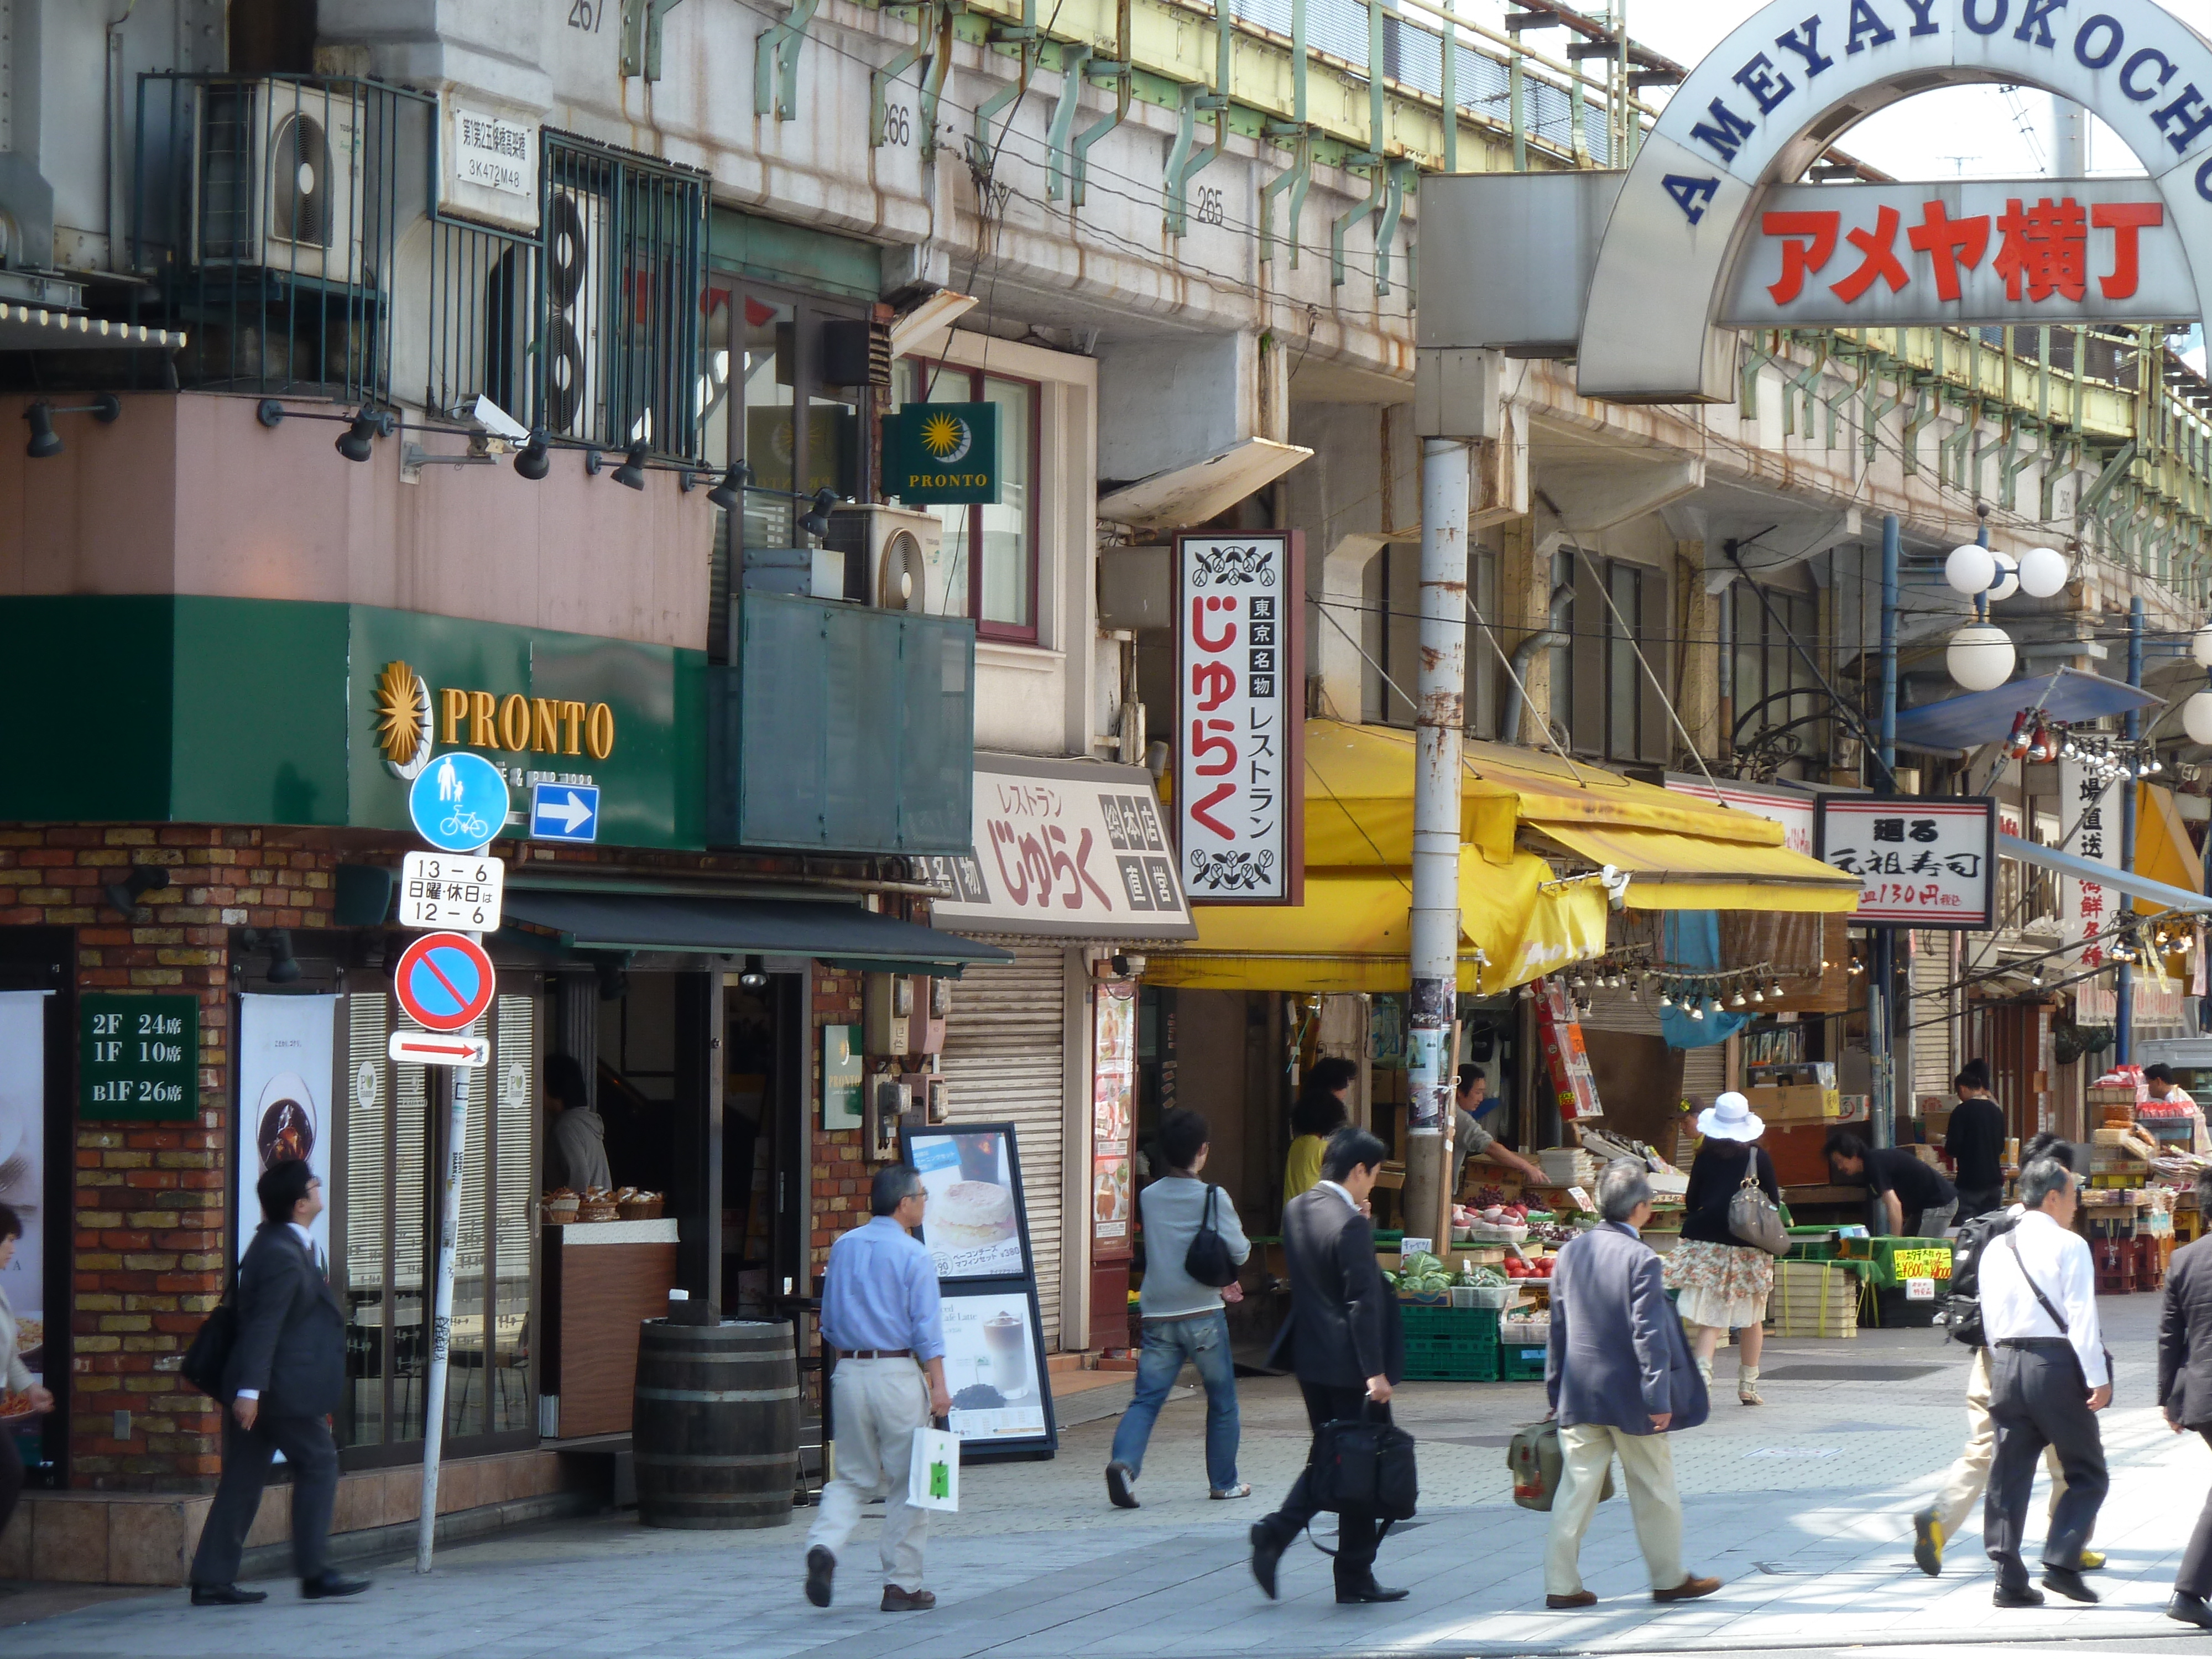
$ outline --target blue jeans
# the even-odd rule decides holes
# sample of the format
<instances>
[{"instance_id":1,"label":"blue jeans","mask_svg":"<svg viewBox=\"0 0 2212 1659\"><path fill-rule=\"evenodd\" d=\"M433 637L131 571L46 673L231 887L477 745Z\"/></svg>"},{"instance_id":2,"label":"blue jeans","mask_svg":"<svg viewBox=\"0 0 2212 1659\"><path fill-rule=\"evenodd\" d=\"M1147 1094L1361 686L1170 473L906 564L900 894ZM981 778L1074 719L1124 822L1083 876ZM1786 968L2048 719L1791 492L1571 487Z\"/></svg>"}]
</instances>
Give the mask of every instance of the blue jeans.
<instances>
[{"instance_id":1,"label":"blue jeans","mask_svg":"<svg viewBox=\"0 0 2212 1659\"><path fill-rule=\"evenodd\" d=\"M1182 1319L1143 1321L1143 1340L1132 1403L1119 1422L1109 1458L1138 1474L1156 1419L1186 1361L1196 1366L1207 1395L1206 1457L1210 1488L1218 1492L1237 1486L1236 1459L1241 1430L1225 1310Z\"/></svg>"}]
</instances>

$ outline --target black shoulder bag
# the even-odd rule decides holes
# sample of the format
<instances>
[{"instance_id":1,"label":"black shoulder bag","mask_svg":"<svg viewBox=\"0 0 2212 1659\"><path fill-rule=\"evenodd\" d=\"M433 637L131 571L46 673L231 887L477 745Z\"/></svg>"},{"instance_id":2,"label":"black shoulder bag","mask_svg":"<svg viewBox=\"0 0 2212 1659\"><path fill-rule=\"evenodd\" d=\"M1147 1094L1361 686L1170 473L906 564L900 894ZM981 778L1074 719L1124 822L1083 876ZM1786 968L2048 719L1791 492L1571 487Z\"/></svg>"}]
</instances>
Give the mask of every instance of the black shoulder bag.
<instances>
[{"instance_id":1,"label":"black shoulder bag","mask_svg":"<svg viewBox=\"0 0 2212 1659\"><path fill-rule=\"evenodd\" d=\"M2007 1235L2005 1242L2020 1269L2025 1284L2046 1314L2058 1328L2061 1334L2070 1338L2070 1325L2062 1312L2047 1296L2027 1268L2019 1251L2016 1231ZM2108 1376L2107 1389L2116 1389L2116 1372L2109 1346L2103 1349ZM2088 1386L2085 1376L2082 1380L2085 1387Z\"/></svg>"},{"instance_id":2,"label":"black shoulder bag","mask_svg":"<svg viewBox=\"0 0 2212 1659\"><path fill-rule=\"evenodd\" d=\"M1370 1416L1368 1403L1363 1402L1358 1415L1325 1423L1316 1435L1310 1469L1309 1496L1318 1510L1341 1514L1348 1510L1370 1513L1387 1524L1412 1518L1417 1510L1418 1488L1414 1437L1403 1429Z\"/></svg>"},{"instance_id":3,"label":"black shoulder bag","mask_svg":"<svg viewBox=\"0 0 2212 1659\"><path fill-rule=\"evenodd\" d=\"M1186 1252L1183 1266L1187 1274L1199 1285L1218 1290L1236 1281L1238 1269L1216 1224L1214 1216L1220 1188L1208 1184L1200 1224Z\"/></svg>"},{"instance_id":4,"label":"black shoulder bag","mask_svg":"<svg viewBox=\"0 0 2212 1659\"><path fill-rule=\"evenodd\" d=\"M238 1273L234 1268L230 1282L217 1305L210 1312L188 1347L179 1364L179 1373L194 1389L218 1401L237 1338L238 1322L235 1302Z\"/></svg>"}]
</instances>

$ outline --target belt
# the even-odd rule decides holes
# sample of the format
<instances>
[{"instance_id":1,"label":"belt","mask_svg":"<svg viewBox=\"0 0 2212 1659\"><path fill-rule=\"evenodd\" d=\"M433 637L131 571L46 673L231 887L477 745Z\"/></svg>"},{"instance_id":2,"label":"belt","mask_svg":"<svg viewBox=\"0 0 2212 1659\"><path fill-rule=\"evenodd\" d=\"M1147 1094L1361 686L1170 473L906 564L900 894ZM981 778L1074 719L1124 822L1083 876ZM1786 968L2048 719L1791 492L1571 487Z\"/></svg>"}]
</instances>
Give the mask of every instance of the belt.
<instances>
[{"instance_id":1,"label":"belt","mask_svg":"<svg viewBox=\"0 0 2212 1659\"><path fill-rule=\"evenodd\" d=\"M2015 1339L1997 1339L1994 1346L2010 1348L2033 1349L2042 1348L2071 1350L2072 1345L2068 1339L2057 1337L2033 1337Z\"/></svg>"},{"instance_id":2,"label":"belt","mask_svg":"<svg viewBox=\"0 0 2212 1659\"><path fill-rule=\"evenodd\" d=\"M864 1349L850 1351L844 1354L845 1358L860 1360L909 1358L913 1357L911 1349L888 1350L884 1349Z\"/></svg>"}]
</instances>

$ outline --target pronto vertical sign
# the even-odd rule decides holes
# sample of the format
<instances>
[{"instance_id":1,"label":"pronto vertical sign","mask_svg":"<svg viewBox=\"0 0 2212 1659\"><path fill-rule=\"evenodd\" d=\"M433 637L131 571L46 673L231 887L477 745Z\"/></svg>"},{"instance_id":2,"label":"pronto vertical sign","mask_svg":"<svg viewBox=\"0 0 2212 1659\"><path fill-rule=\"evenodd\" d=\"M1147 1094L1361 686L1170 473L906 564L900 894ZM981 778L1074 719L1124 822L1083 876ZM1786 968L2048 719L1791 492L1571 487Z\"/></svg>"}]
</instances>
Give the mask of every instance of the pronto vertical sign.
<instances>
[{"instance_id":1,"label":"pronto vertical sign","mask_svg":"<svg viewBox=\"0 0 2212 1659\"><path fill-rule=\"evenodd\" d=\"M199 1005L196 996L87 993L80 997L80 1116L88 1121L190 1121L198 1111Z\"/></svg>"},{"instance_id":2,"label":"pronto vertical sign","mask_svg":"<svg viewBox=\"0 0 2212 1659\"><path fill-rule=\"evenodd\" d=\"M1296 905L1303 901L1304 545L1300 532L1191 534L1176 538L1176 691L1175 815L1182 883L1190 902Z\"/></svg>"}]
</instances>

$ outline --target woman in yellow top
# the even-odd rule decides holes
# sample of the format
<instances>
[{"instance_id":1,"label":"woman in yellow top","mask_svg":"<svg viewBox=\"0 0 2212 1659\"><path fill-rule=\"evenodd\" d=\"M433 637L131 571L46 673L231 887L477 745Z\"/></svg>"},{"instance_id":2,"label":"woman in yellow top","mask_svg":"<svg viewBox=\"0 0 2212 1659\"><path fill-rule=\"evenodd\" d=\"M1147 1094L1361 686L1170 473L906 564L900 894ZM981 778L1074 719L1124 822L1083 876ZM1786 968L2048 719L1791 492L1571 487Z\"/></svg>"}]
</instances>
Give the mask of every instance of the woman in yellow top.
<instances>
[{"instance_id":1,"label":"woman in yellow top","mask_svg":"<svg viewBox=\"0 0 2212 1659\"><path fill-rule=\"evenodd\" d=\"M1357 1075L1357 1066L1349 1060L1331 1056L1319 1059L1306 1075L1290 1118L1293 1136L1287 1156L1283 1195L1285 1205L1320 1182L1323 1149L1329 1136L1349 1121L1346 1097Z\"/></svg>"}]
</instances>

